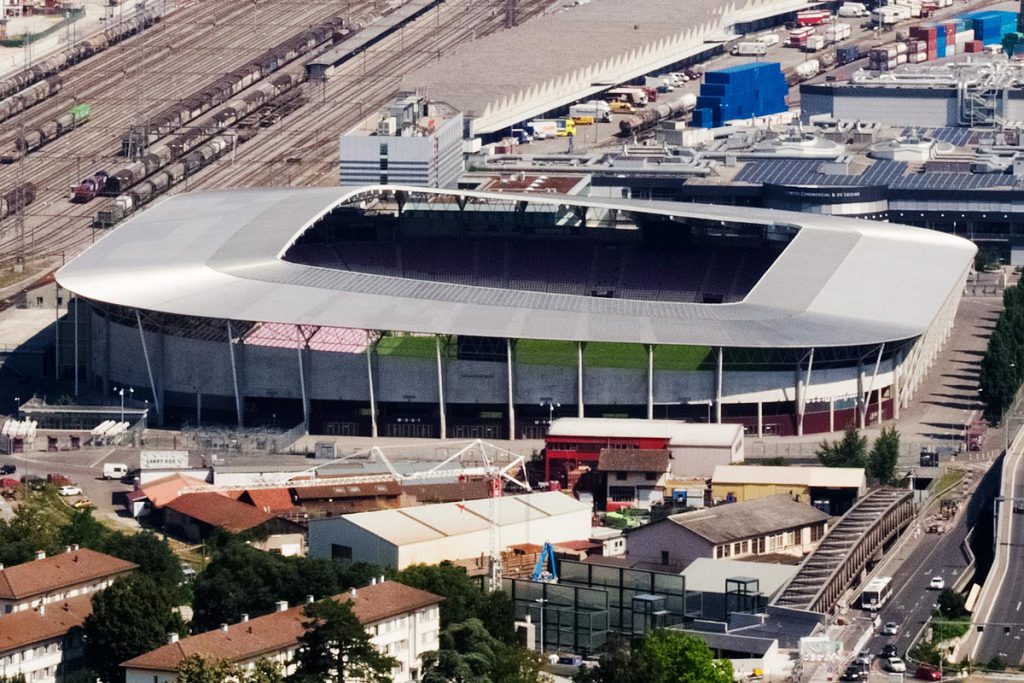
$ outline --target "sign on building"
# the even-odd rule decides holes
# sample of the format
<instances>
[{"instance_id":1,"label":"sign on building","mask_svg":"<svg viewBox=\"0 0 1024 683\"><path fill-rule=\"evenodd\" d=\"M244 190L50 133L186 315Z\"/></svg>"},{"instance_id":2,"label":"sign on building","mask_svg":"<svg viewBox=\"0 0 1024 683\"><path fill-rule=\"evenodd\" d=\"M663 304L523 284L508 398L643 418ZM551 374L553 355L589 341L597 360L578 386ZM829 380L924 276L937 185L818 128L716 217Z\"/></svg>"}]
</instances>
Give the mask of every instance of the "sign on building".
<instances>
[{"instance_id":1,"label":"sign on building","mask_svg":"<svg viewBox=\"0 0 1024 683\"><path fill-rule=\"evenodd\" d=\"M170 451L142 450L140 456L140 469L167 469L184 468L188 467L188 451Z\"/></svg>"}]
</instances>

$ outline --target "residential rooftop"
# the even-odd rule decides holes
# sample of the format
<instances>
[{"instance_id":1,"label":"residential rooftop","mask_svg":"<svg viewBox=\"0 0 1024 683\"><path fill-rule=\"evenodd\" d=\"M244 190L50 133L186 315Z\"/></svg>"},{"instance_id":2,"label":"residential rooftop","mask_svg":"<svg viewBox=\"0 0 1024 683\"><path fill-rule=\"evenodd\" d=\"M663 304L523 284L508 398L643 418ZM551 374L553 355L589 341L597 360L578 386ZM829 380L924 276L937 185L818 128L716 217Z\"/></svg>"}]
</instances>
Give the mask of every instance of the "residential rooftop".
<instances>
[{"instance_id":1,"label":"residential rooftop","mask_svg":"<svg viewBox=\"0 0 1024 683\"><path fill-rule=\"evenodd\" d=\"M198 492L183 495L166 504L164 507L204 523L235 533L246 531L272 520L275 516L253 506L215 492Z\"/></svg>"},{"instance_id":2,"label":"residential rooftop","mask_svg":"<svg viewBox=\"0 0 1024 683\"><path fill-rule=\"evenodd\" d=\"M124 573L136 569L136 564L89 549L72 546L66 552L6 568L0 571L0 600L22 600Z\"/></svg>"},{"instance_id":3,"label":"residential rooftop","mask_svg":"<svg viewBox=\"0 0 1024 683\"><path fill-rule=\"evenodd\" d=\"M0 655L21 650L32 645L63 637L73 629L82 627L87 616L92 613L92 595L86 595L72 598L62 602L51 603L35 609L23 610L0 616Z\"/></svg>"}]
</instances>

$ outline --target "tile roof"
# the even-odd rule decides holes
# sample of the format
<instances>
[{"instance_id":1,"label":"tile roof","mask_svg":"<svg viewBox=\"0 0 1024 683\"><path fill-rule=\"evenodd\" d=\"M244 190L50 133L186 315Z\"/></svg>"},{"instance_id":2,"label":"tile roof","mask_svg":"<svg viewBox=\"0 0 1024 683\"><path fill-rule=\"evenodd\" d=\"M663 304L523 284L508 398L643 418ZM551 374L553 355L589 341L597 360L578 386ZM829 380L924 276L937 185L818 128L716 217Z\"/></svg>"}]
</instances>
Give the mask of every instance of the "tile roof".
<instances>
[{"instance_id":1,"label":"tile roof","mask_svg":"<svg viewBox=\"0 0 1024 683\"><path fill-rule=\"evenodd\" d=\"M670 516L663 523L673 523L701 536L713 543L729 542L792 529L828 520L828 515L805 503L795 502L785 493L748 501L726 504Z\"/></svg>"},{"instance_id":2,"label":"tile roof","mask_svg":"<svg viewBox=\"0 0 1024 683\"><path fill-rule=\"evenodd\" d=\"M670 458L670 451L665 449L609 449L600 450L598 465L598 471L653 472L663 473L667 472Z\"/></svg>"},{"instance_id":3,"label":"tile roof","mask_svg":"<svg viewBox=\"0 0 1024 683\"><path fill-rule=\"evenodd\" d=\"M242 662L293 647L304 631L304 604L289 609L230 625L227 630L217 629L186 638L160 647L123 663L123 668L159 671L173 671L182 659L196 654L232 662ZM439 596L393 581L387 581L358 589L355 598L349 593L337 594L334 599L350 603L357 618L365 625L436 604L443 600Z\"/></svg>"},{"instance_id":4,"label":"tile roof","mask_svg":"<svg viewBox=\"0 0 1024 683\"><path fill-rule=\"evenodd\" d=\"M248 530L272 520L274 516L250 505L213 492L200 492L182 495L167 503L165 507L195 520L233 532L240 532Z\"/></svg>"},{"instance_id":5,"label":"tile roof","mask_svg":"<svg viewBox=\"0 0 1024 683\"><path fill-rule=\"evenodd\" d=\"M420 504L450 502L484 498L490 495L489 483L485 480L470 479L462 482L446 483L412 484L403 486L404 492L416 498Z\"/></svg>"},{"instance_id":6,"label":"tile roof","mask_svg":"<svg viewBox=\"0 0 1024 683\"><path fill-rule=\"evenodd\" d=\"M154 481L141 488L154 507L160 508L178 497L182 489L190 487L204 487L209 485L205 482L196 478L183 476L179 474L173 474L167 477Z\"/></svg>"},{"instance_id":7,"label":"tile roof","mask_svg":"<svg viewBox=\"0 0 1024 683\"><path fill-rule=\"evenodd\" d=\"M245 490L237 500L251 505L264 512L271 514L288 511L294 507L289 489L285 488Z\"/></svg>"},{"instance_id":8,"label":"tile roof","mask_svg":"<svg viewBox=\"0 0 1024 683\"><path fill-rule=\"evenodd\" d=\"M393 497L401 495L403 489L395 482L380 482L369 484L357 484L340 481L336 483L326 483L321 486L304 486L295 488L295 493L298 500L317 500L385 496Z\"/></svg>"},{"instance_id":9,"label":"tile roof","mask_svg":"<svg viewBox=\"0 0 1024 683\"><path fill-rule=\"evenodd\" d=\"M19 600L126 572L136 568L135 564L90 549L82 548L6 568L0 572L0 599Z\"/></svg>"},{"instance_id":10,"label":"tile roof","mask_svg":"<svg viewBox=\"0 0 1024 683\"><path fill-rule=\"evenodd\" d=\"M24 610L0 616L0 654L19 650L33 644L61 637L74 628L81 627L85 619L92 611L92 594L70 599L62 603L56 602L45 605L42 614L38 609Z\"/></svg>"}]
</instances>

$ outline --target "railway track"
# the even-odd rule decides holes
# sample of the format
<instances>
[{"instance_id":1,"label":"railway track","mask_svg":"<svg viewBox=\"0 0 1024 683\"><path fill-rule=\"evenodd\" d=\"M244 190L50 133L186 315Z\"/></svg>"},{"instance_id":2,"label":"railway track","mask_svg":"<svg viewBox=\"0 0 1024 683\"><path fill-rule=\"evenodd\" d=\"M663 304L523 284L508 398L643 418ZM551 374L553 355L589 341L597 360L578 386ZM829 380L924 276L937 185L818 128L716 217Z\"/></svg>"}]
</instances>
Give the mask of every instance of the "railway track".
<instances>
[{"instance_id":1,"label":"railway track","mask_svg":"<svg viewBox=\"0 0 1024 683\"><path fill-rule=\"evenodd\" d=\"M0 222L0 267L22 252L27 260L57 254L71 255L94 238L88 227L102 200L79 206L68 202L67 189L79 179L100 169L124 162L119 153L121 135L134 123L255 57L269 46L327 17L330 9L319 2L291 3L263 0L257 6L220 0L180 9L151 30L64 72L65 87L57 97L0 125L0 145L10 144L21 129L37 126L78 102L90 102L94 113L89 123L3 170L0 191L27 179L35 183L40 197L19 217ZM363 13L373 6L369 1L333 8ZM256 16L271 28L254 32ZM196 54L206 54L201 70L194 67ZM120 80L121 88L110 86Z\"/></svg>"}]
</instances>

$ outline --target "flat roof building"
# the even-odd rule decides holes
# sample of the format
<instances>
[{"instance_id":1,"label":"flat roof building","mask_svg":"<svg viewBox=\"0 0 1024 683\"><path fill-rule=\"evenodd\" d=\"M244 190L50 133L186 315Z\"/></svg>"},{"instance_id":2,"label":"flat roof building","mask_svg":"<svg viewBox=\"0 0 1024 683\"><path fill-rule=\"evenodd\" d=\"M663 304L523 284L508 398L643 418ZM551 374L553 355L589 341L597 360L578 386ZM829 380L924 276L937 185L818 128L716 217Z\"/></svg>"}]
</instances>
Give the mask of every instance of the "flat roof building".
<instances>
[{"instance_id":1,"label":"flat roof building","mask_svg":"<svg viewBox=\"0 0 1024 683\"><path fill-rule=\"evenodd\" d=\"M545 543L588 539L591 533L592 507L560 492L546 492L465 501L352 514L329 519L311 520L309 530L309 552L312 557L366 562L401 569L416 563L436 564L446 560L453 561L472 559L489 556L492 535L491 510L495 506L499 543L502 549L519 544L541 545Z\"/></svg>"},{"instance_id":2,"label":"flat roof building","mask_svg":"<svg viewBox=\"0 0 1024 683\"><path fill-rule=\"evenodd\" d=\"M838 516L846 512L868 488L864 468L835 468L816 466L738 466L722 465L715 467L711 480L713 501L731 500L741 502L778 494L785 494L803 503L811 504L834 516Z\"/></svg>"}]
</instances>

